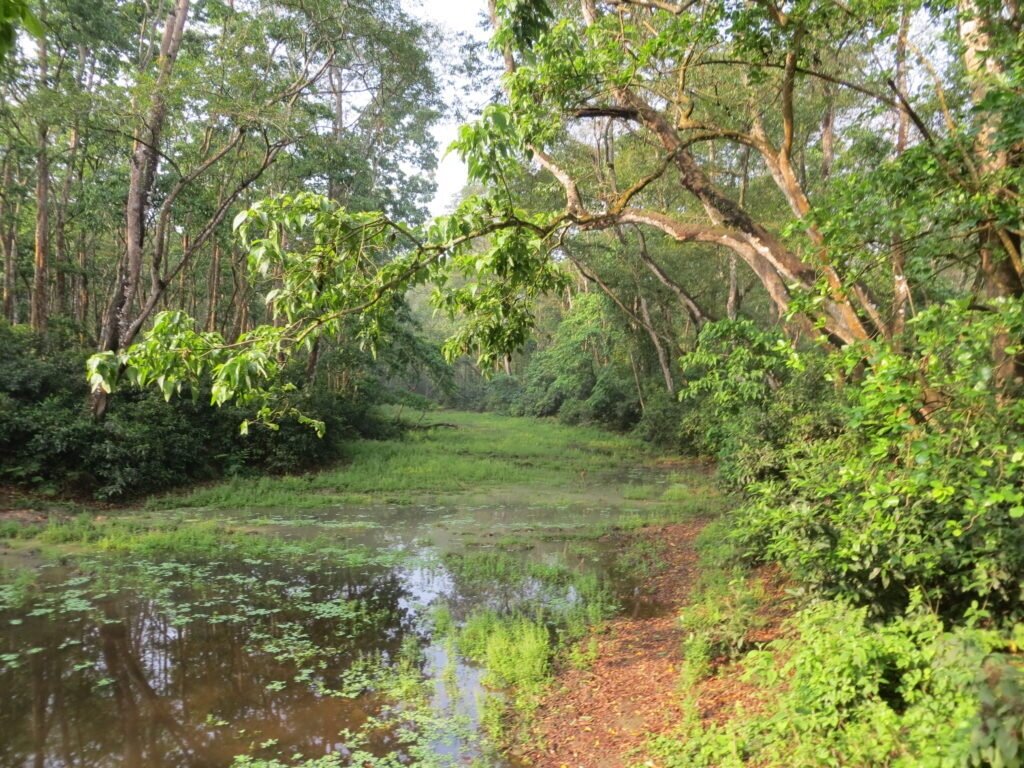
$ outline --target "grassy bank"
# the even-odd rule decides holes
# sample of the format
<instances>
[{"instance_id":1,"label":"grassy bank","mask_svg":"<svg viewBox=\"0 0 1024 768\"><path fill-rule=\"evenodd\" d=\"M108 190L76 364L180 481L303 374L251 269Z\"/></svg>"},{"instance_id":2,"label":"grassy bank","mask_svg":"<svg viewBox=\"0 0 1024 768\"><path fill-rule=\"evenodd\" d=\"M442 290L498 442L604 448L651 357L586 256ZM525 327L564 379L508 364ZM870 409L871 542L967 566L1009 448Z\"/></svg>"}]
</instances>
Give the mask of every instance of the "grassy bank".
<instances>
[{"instance_id":1,"label":"grassy bank","mask_svg":"<svg viewBox=\"0 0 1024 768\"><path fill-rule=\"evenodd\" d=\"M637 440L592 428L565 426L552 421L455 412L438 412L416 417L400 439L352 442L345 459L332 468L311 474L238 478L150 498L141 507L97 508L13 498L9 503L14 509L0 517L0 537L8 552L29 550L46 556L104 552L155 551L193 553L231 539L246 547L262 515L270 509L277 520L341 505L527 505L533 508L624 508L630 512L619 523L635 526L723 503L719 494L709 486L699 465L680 465L678 472L666 471L650 448ZM651 483L651 473L658 473L659 484Z\"/></svg>"},{"instance_id":2,"label":"grassy bank","mask_svg":"<svg viewBox=\"0 0 1024 768\"><path fill-rule=\"evenodd\" d=\"M479 493L517 486L539 491L583 488L589 475L612 472L621 467L653 460L651 450L639 441L593 428L564 426L552 421L446 411L414 416L401 439L381 441L354 441L347 447L345 459L333 468L310 474L280 477L242 478L202 487L186 494L172 494L150 500L148 508L198 507L216 509L270 506L310 508L335 504L406 503L467 492Z\"/></svg>"}]
</instances>

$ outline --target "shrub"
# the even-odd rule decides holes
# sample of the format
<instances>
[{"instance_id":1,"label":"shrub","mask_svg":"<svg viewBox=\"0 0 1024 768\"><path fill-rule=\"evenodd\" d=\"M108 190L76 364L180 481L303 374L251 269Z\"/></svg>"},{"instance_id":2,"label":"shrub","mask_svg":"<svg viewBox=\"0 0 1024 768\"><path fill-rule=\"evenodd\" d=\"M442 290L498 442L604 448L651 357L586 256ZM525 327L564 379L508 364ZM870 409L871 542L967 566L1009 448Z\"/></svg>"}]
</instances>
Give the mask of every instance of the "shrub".
<instances>
[{"instance_id":1,"label":"shrub","mask_svg":"<svg viewBox=\"0 0 1024 768\"><path fill-rule=\"evenodd\" d=\"M791 448L837 433L842 421L837 393L824 375L825 356L818 350L797 351L779 332L762 330L747 320L710 323L702 329L696 349L681 358L687 381L681 391L680 437L684 451L718 458L720 478L731 488L746 489L752 482L783 477Z\"/></svg>"},{"instance_id":2,"label":"shrub","mask_svg":"<svg viewBox=\"0 0 1024 768\"><path fill-rule=\"evenodd\" d=\"M236 407L214 408L206 391L167 403L155 392L122 392L111 398L109 410L102 422L94 419L89 410L83 350L52 349L45 340L21 328L0 323L0 478L50 494L88 495L98 499L113 500L164 490L193 481L253 471L287 472L309 468L337 457L340 443L346 436L374 434L380 430L369 412L369 401L345 398L319 387L302 393L295 403L304 413L327 424L327 437L319 439L313 430L294 419L283 419L276 430L254 427L247 436L239 435L239 424L250 415Z\"/></svg>"},{"instance_id":3,"label":"shrub","mask_svg":"<svg viewBox=\"0 0 1024 768\"><path fill-rule=\"evenodd\" d=\"M659 390L646 399L646 407L641 414L632 433L638 438L657 445L681 451L686 450L681 433L681 420L684 409L676 397L663 390Z\"/></svg>"},{"instance_id":4,"label":"shrub","mask_svg":"<svg viewBox=\"0 0 1024 768\"><path fill-rule=\"evenodd\" d=\"M752 487L753 500L741 516L741 534L750 552L781 561L813 585L890 614L902 612L915 589L943 616L955 620L979 605L997 618L1012 620L1021 616L1024 564L1024 405L1017 399L1004 397L995 379L992 352L995 338L1008 333L1019 338L1024 328L1024 311L1019 303L1000 304L994 312L980 312L958 303L929 309L914 319L909 353L897 353L890 345L875 341L850 352L844 357L846 377L855 373L865 359L868 364L861 380L846 387L845 430L829 439L799 443L787 451L785 482L771 480Z\"/></svg>"},{"instance_id":5,"label":"shrub","mask_svg":"<svg viewBox=\"0 0 1024 768\"><path fill-rule=\"evenodd\" d=\"M963 628L947 633L936 615L924 609L918 599L900 618L883 625L874 624L866 611L828 600L805 610L792 620L789 635L763 651L750 652L744 662L749 674L761 684L766 706L761 710L740 711L727 723L702 725L695 711L678 734L654 740L654 747L667 766L692 768L755 765L792 768L830 766L1018 766L1023 706L1019 660L1010 652L1017 647L1007 636L991 631Z\"/></svg>"},{"instance_id":6,"label":"shrub","mask_svg":"<svg viewBox=\"0 0 1024 768\"><path fill-rule=\"evenodd\" d=\"M511 413L543 417L556 416L566 424L596 423L620 431L631 429L640 418L641 411L637 385L629 360L631 340L619 324L618 312L610 309L608 301L600 294L583 294L575 297L573 306L562 319L549 346L533 354L521 382L521 389L515 397Z\"/></svg>"}]
</instances>

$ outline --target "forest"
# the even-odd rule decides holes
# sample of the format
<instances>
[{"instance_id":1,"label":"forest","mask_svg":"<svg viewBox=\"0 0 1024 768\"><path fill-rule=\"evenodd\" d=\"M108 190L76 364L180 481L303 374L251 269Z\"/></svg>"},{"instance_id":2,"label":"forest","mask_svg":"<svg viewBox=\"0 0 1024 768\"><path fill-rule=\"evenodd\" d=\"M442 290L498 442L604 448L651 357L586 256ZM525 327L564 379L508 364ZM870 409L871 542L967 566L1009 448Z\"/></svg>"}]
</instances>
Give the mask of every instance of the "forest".
<instances>
[{"instance_id":1,"label":"forest","mask_svg":"<svg viewBox=\"0 0 1024 768\"><path fill-rule=\"evenodd\" d=\"M0 0L0 250L3 260L0 336L0 766L308 768L755 768L909 766L1024 767L1024 20L1016 0Z\"/></svg>"}]
</instances>

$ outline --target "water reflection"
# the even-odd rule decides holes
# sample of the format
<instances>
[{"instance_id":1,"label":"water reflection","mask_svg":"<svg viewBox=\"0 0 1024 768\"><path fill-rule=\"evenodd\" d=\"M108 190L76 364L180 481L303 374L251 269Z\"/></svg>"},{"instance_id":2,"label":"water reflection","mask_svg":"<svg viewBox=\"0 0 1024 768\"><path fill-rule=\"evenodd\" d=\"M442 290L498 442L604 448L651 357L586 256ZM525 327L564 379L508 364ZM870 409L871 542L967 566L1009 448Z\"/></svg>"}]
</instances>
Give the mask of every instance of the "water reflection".
<instances>
[{"instance_id":1,"label":"water reflection","mask_svg":"<svg viewBox=\"0 0 1024 768\"><path fill-rule=\"evenodd\" d=\"M242 574L221 571L214 585L178 587L149 596L128 589L106 598L101 590L78 590L78 600L90 602L88 610L69 611L60 606L61 585L48 590L56 609L44 615L2 616L2 653L15 656L0 673L0 763L11 766L216 766L229 764L234 755L253 751L266 753L320 755L353 747L340 735L343 728L356 732L381 711L382 702L360 684L373 685L371 659L386 664L398 656L406 635L418 633L408 586L397 572L359 574L343 571L289 572L267 565L259 575L261 586L239 598L225 593L234 576L252 577L252 567ZM399 746L387 728L373 730L369 750L380 755ZM316 611L315 606L349 605L358 604L360 616L347 611ZM365 681L352 677L361 664L368 669Z\"/></svg>"}]
</instances>

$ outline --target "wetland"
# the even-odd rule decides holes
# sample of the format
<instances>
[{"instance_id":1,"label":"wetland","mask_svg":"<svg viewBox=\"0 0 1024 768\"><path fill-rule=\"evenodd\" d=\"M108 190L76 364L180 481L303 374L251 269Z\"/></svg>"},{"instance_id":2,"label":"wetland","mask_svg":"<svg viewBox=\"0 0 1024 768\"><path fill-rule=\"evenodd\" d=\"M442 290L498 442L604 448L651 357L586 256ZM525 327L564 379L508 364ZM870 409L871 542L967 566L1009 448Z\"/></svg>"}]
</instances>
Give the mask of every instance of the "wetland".
<instances>
[{"instance_id":1,"label":"wetland","mask_svg":"<svg viewBox=\"0 0 1024 768\"><path fill-rule=\"evenodd\" d=\"M179 494L155 497L133 509L11 509L0 521L0 691L0 766L515 766L542 696L558 668L587 666L594 651L586 638L602 623L619 614L652 615L668 610L646 593L645 585L661 566L658 540L632 534L652 524L709 517L724 504L704 464L665 460L638 441L591 429L538 420L448 412L429 414L399 439L356 442L345 462L317 474L280 477L242 477Z\"/></svg>"}]
</instances>

